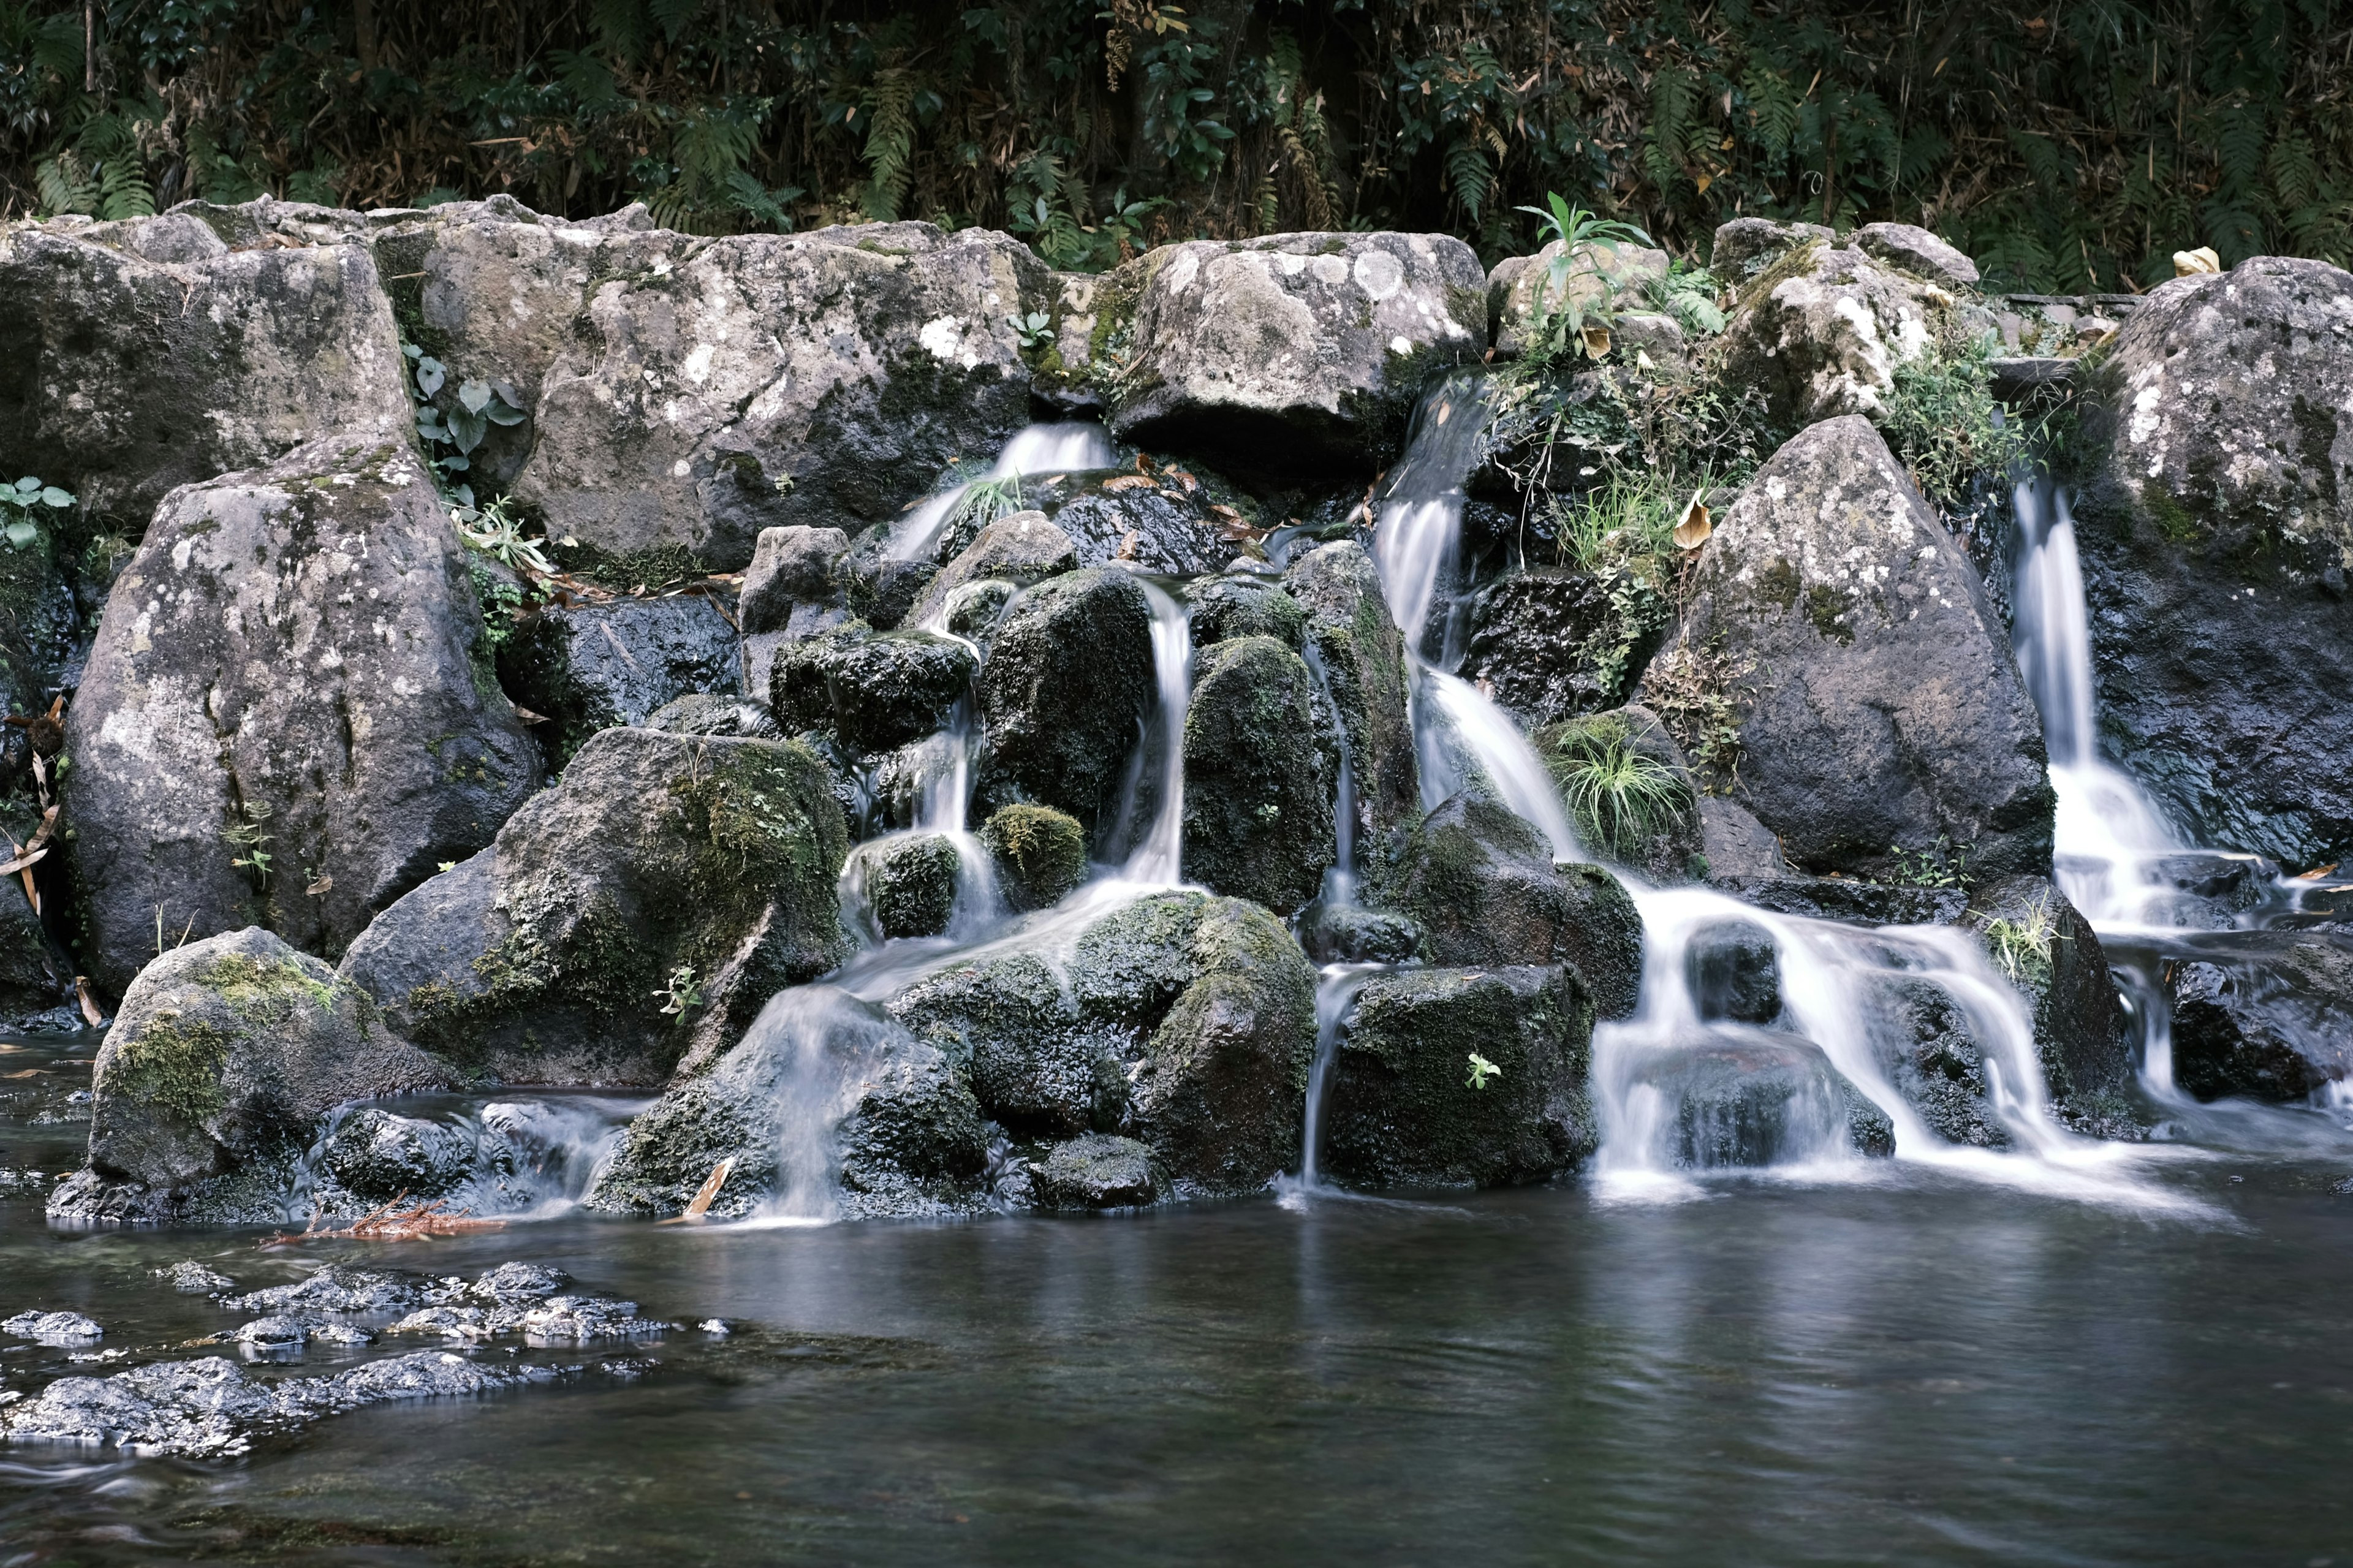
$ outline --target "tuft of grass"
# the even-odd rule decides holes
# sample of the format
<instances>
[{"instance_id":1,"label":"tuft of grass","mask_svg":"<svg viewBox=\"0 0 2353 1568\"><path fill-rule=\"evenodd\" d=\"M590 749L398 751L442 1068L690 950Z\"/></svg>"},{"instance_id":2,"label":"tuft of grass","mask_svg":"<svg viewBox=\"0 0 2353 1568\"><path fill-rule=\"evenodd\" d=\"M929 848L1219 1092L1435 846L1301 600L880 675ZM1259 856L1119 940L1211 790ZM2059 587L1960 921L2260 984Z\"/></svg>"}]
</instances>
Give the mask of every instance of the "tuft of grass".
<instances>
[{"instance_id":1,"label":"tuft of grass","mask_svg":"<svg viewBox=\"0 0 2353 1568\"><path fill-rule=\"evenodd\" d=\"M2059 930L2056 914L2047 896L2031 900L2018 915L1988 920L1982 933L1993 959L2012 982L2037 991L2048 985L2052 976L2052 962L2055 942L2064 939Z\"/></svg>"},{"instance_id":2,"label":"tuft of grass","mask_svg":"<svg viewBox=\"0 0 2353 1568\"><path fill-rule=\"evenodd\" d=\"M1686 821L1697 800L1692 783L1680 771L1638 749L1631 726L1620 715L1604 714L1560 727L1544 760L1559 787L1563 803L1581 837L1599 853L1620 861L1639 859L1651 840Z\"/></svg>"}]
</instances>

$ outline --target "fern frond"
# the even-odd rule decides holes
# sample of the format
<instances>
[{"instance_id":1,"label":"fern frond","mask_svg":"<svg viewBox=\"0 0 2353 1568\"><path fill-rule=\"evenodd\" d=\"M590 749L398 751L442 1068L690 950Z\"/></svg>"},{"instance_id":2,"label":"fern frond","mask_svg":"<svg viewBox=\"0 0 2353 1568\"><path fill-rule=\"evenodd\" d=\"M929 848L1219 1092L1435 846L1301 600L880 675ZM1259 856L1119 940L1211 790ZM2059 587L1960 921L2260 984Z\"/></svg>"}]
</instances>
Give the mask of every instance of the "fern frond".
<instances>
[{"instance_id":1,"label":"fern frond","mask_svg":"<svg viewBox=\"0 0 2353 1568\"><path fill-rule=\"evenodd\" d=\"M1456 140L1445 153L1444 163L1447 181L1468 215L1476 222L1493 184L1493 175L1484 153L1477 142L1467 137Z\"/></svg>"},{"instance_id":2,"label":"fern frond","mask_svg":"<svg viewBox=\"0 0 2353 1568\"><path fill-rule=\"evenodd\" d=\"M110 160L100 171L100 216L110 221L151 216L156 211L153 192L141 165L134 158L119 157Z\"/></svg>"},{"instance_id":3,"label":"fern frond","mask_svg":"<svg viewBox=\"0 0 2353 1568\"><path fill-rule=\"evenodd\" d=\"M98 180L70 148L36 165L36 184L45 216L69 214L95 216L103 194Z\"/></svg>"}]
</instances>

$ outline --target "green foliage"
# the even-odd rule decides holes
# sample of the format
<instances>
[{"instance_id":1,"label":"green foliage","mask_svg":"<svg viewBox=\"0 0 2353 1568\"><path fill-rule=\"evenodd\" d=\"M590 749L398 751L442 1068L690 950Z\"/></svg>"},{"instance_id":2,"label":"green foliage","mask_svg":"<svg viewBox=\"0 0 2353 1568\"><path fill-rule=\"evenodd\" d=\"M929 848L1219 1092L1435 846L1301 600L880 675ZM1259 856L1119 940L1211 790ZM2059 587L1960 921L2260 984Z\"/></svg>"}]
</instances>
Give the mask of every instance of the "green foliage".
<instances>
[{"instance_id":1,"label":"green foliage","mask_svg":"<svg viewBox=\"0 0 2353 1568\"><path fill-rule=\"evenodd\" d=\"M375 207L508 191L541 210L581 217L642 199L663 223L706 234L898 216L1012 228L1057 266L1100 268L1165 239L1359 226L1461 232L1492 259L1520 248L1514 211L1555 191L1691 257L1730 216L1922 222L1978 257L1996 283L2075 293L2161 280L2175 249L2211 244L2227 264L2266 248L2344 259L2353 249L2353 0L1995 8L1930 0L1897 15L1864 0L1468 0L1455 7L1369 0L1322 14L1266 0L1018 0L748 5L694 0L514 0L498 7L263 5L207 0L0 0L0 216L40 210L121 217L195 196L229 203L265 194Z\"/></svg>"},{"instance_id":2,"label":"green foliage","mask_svg":"<svg viewBox=\"0 0 2353 1568\"><path fill-rule=\"evenodd\" d=\"M480 379L468 379L451 388L448 367L413 343L403 342L402 353L414 364L408 381L418 437L428 453L438 485L470 523L476 500L470 483L457 477L470 472L473 455L491 426L519 426L527 416L518 405L512 389ZM538 561L538 569L548 570L545 561Z\"/></svg>"},{"instance_id":3,"label":"green foliage","mask_svg":"<svg viewBox=\"0 0 2353 1568\"><path fill-rule=\"evenodd\" d=\"M1476 1090L1483 1090L1492 1079L1500 1079L1503 1069L1495 1063L1476 1051L1467 1053L1469 1074L1464 1087Z\"/></svg>"},{"instance_id":4,"label":"green foliage","mask_svg":"<svg viewBox=\"0 0 2353 1568\"><path fill-rule=\"evenodd\" d=\"M557 571L542 552L545 541L524 538L521 521L511 514L509 500L501 496L478 509L470 506L455 509L451 515L462 539L472 548L516 571L554 577Z\"/></svg>"},{"instance_id":5,"label":"green foliage","mask_svg":"<svg viewBox=\"0 0 2353 1568\"><path fill-rule=\"evenodd\" d=\"M2053 908L2048 897L2039 897L2029 902L2016 916L1989 919L1982 933L1994 961L2012 982L2037 991L2048 987L2052 977L2052 961L2055 941L2063 940Z\"/></svg>"},{"instance_id":6,"label":"green foliage","mask_svg":"<svg viewBox=\"0 0 2353 1568\"><path fill-rule=\"evenodd\" d=\"M1741 751L1739 719L1742 701L1755 693L1742 683L1757 673L1754 659L1727 651L1721 633L1703 646L1682 640L1651 661L1642 677L1644 702L1660 717L1714 794L1736 782Z\"/></svg>"},{"instance_id":7,"label":"green foliage","mask_svg":"<svg viewBox=\"0 0 2353 1568\"><path fill-rule=\"evenodd\" d=\"M265 826L273 810L262 801L243 802L237 810L237 819L222 830L221 837L234 851L231 866L249 872L257 892L267 892L272 873L274 855L267 847L272 840Z\"/></svg>"},{"instance_id":8,"label":"green foliage","mask_svg":"<svg viewBox=\"0 0 2353 1568\"><path fill-rule=\"evenodd\" d=\"M1697 802L1691 782L1672 766L1641 751L1629 721L1618 714L1601 714L1564 725L1550 732L1545 762L1558 785L1564 804L1581 838L1601 854L1618 862L1638 860L1653 839L1686 819Z\"/></svg>"},{"instance_id":9,"label":"green foliage","mask_svg":"<svg viewBox=\"0 0 2353 1568\"><path fill-rule=\"evenodd\" d=\"M1925 497L1948 514L1968 510L1981 476L2001 477L2031 451L2025 423L2010 420L1991 392L1990 343L1949 326L1925 354L1897 363L1880 424L1888 442Z\"/></svg>"},{"instance_id":10,"label":"green foliage","mask_svg":"<svg viewBox=\"0 0 2353 1568\"><path fill-rule=\"evenodd\" d=\"M0 538L11 551L31 548L42 539L45 513L72 508L78 498L60 488L48 485L33 476L20 478L13 486L0 486Z\"/></svg>"},{"instance_id":11,"label":"green foliage","mask_svg":"<svg viewBox=\"0 0 2353 1568\"><path fill-rule=\"evenodd\" d=\"M652 994L664 999L664 1004L659 1010L662 1015L677 1017L682 1022L684 1015L691 1009L703 1005L704 1000L701 980L692 965L680 965L671 972L665 984Z\"/></svg>"},{"instance_id":12,"label":"green foliage","mask_svg":"<svg viewBox=\"0 0 2353 1568\"><path fill-rule=\"evenodd\" d=\"M1885 879L1896 885L1929 889L1965 889L1968 884L1968 846L1954 847L1947 836L1940 835L1933 846L1915 851L1901 846L1890 847L1894 868Z\"/></svg>"}]
</instances>

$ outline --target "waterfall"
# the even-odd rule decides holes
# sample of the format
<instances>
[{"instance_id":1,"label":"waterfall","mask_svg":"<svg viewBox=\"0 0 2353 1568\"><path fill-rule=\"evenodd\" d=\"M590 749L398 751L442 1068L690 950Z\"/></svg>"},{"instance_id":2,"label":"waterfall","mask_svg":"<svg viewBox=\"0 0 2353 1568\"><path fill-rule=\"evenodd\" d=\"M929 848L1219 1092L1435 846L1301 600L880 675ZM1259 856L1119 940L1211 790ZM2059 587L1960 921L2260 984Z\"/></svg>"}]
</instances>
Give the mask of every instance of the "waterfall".
<instances>
[{"instance_id":1,"label":"waterfall","mask_svg":"<svg viewBox=\"0 0 2353 1568\"><path fill-rule=\"evenodd\" d=\"M1069 421L1030 425L1009 439L982 479L956 484L927 497L894 528L885 553L892 560L909 561L929 558L936 551L941 535L975 484L1111 468L1119 460L1102 426L1092 422Z\"/></svg>"},{"instance_id":2,"label":"waterfall","mask_svg":"<svg viewBox=\"0 0 2353 1568\"><path fill-rule=\"evenodd\" d=\"M777 1165L774 1191L754 1222L789 1226L828 1223L838 1215L839 1126L857 1108L871 1073L885 1061L894 1026L877 1008L834 984L814 984L782 991L765 1005L735 1051L762 1072L774 1121Z\"/></svg>"},{"instance_id":3,"label":"waterfall","mask_svg":"<svg viewBox=\"0 0 2353 1568\"><path fill-rule=\"evenodd\" d=\"M1154 820L1121 870L1122 880L1146 888L1173 887L1181 883L1182 859L1184 735L1189 703L1192 658L1188 608L1159 586L1138 577L1151 608L1157 705L1154 723L1162 748Z\"/></svg>"},{"instance_id":4,"label":"waterfall","mask_svg":"<svg viewBox=\"0 0 2353 1568\"><path fill-rule=\"evenodd\" d=\"M1374 556L1384 591L1405 639L1409 696L1425 809L1434 806L1481 773L1501 804L1543 832L1556 860L1586 859L1547 770L1508 715L1482 693L1451 671L1461 657L1447 631L1452 614L1431 625L1443 590L1457 588L1464 482L1482 454L1490 407L1482 380L1472 374L1451 378L1419 409L1407 451L1395 470L1376 525Z\"/></svg>"}]
</instances>

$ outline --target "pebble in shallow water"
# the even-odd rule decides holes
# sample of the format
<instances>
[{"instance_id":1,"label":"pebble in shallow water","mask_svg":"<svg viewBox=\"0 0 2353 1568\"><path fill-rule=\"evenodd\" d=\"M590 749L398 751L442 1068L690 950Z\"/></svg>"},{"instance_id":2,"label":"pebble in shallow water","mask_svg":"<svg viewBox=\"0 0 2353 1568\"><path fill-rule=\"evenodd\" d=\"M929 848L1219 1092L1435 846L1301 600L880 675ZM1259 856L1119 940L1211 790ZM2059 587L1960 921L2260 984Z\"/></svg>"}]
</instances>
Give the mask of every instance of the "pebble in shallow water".
<instances>
[{"instance_id":1,"label":"pebble in shallow water","mask_svg":"<svg viewBox=\"0 0 2353 1568\"><path fill-rule=\"evenodd\" d=\"M233 1279L194 1260L185 1260L164 1268L159 1268L151 1271L153 1276L169 1283L174 1289L185 1293L202 1294L230 1290L236 1283Z\"/></svg>"},{"instance_id":2,"label":"pebble in shallow water","mask_svg":"<svg viewBox=\"0 0 2353 1568\"><path fill-rule=\"evenodd\" d=\"M374 1343L378 1336L371 1331L311 1313L294 1313L270 1316L249 1321L225 1337L254 1352L298 1352L307 1343L353 1346Z\"/></svg>"},{"instance_id":3,"label":"pebble in shallow water","mask_svg":"<svg viewBox=\"0 0 2353 1568\"><path fill-rule=\"evenodd\" d=\"M95 1321L79 1312L63 1310L50 1312L26 1311L0 1321L0 1331L54 1346L81 1343L102 1337L104 1331Z\"/></svg>"}]
</instances>

